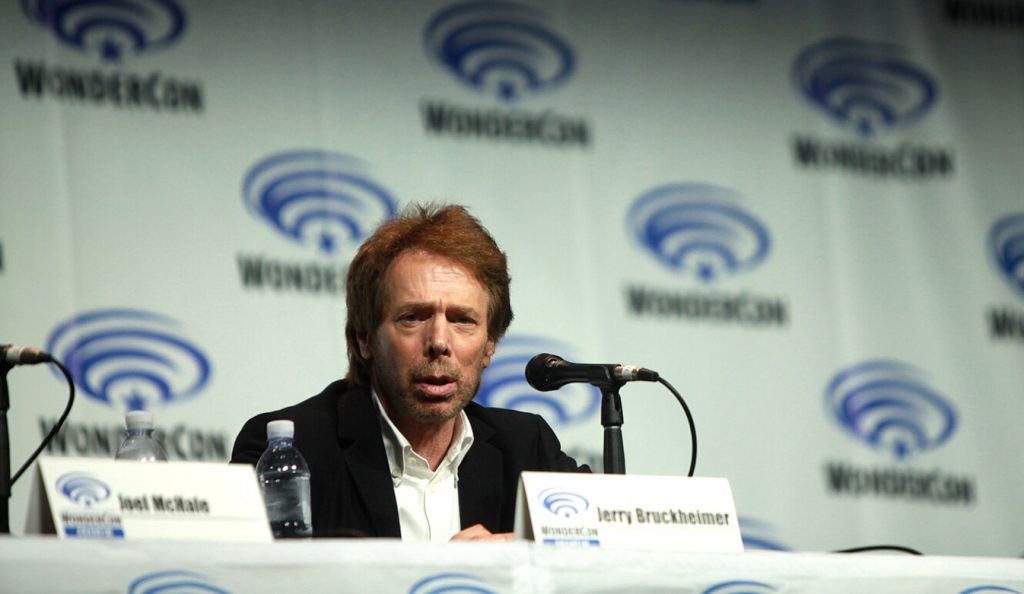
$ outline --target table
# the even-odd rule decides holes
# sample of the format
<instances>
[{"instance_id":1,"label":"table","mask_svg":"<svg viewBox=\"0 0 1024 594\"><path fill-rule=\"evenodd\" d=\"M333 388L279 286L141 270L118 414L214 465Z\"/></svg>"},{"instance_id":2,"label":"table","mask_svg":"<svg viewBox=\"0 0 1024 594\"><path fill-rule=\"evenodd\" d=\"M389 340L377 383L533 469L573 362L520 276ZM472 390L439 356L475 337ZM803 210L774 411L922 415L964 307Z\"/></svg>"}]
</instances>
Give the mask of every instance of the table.
<instances>
[{"instance_id":1,"label":"table","mask_svg":"<svg viewBox=\"0 0 1024 594\"><path fill-rule=\"evenodd\" d=\"M100 593L159 594L201 593L230 594L312 592L392 592L404 594L476 593L633 592L713 594L824 593L833 594L940 593L947 594L1024 593L1024 560L962 557L921 557L899 554L855 554L751 552L736 554L706 554L551 547L520 541L500 543L411 544L389 539L353 539L286 541L263 544L152 541L146 542L59 540L50 536L0 537L0 593Z\"/></svg>"}]
</instances>

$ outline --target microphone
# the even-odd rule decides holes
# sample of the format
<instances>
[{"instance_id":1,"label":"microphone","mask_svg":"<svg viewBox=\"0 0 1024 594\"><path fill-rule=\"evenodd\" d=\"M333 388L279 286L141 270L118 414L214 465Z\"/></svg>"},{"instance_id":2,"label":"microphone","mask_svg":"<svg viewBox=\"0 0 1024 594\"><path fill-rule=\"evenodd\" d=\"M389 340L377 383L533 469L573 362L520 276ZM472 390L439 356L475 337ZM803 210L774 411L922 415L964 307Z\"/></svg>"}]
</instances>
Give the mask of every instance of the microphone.
<instances>
[{"instance_id":1,"label":"microphone","mask_svg":"<svg viewBox=\"0 0 1024 594\"><path fill-rule=\"evenodd\" d=\"M571 363L555 355L542 353L533 357L525 366L525 375L528 382L532 387L540 391L556 390L569 383L588 383L598 386L616 385L631 381L659 381L659 376L657 372L641 367L616 364L591 364Z\"/></svg>"},{"instance_id":2,"label":"microphone","mask_svg":"<svg viewBox=\"0 0 1024 594\"><path fill-rule=\"evenodd\" d=\"M23 365L28 365L49 362L53 361L51 355L40 349L32 347L20 347L7 344L9 345L0 345L0 362L8 366Z\"/></svg>"}]
</instances>

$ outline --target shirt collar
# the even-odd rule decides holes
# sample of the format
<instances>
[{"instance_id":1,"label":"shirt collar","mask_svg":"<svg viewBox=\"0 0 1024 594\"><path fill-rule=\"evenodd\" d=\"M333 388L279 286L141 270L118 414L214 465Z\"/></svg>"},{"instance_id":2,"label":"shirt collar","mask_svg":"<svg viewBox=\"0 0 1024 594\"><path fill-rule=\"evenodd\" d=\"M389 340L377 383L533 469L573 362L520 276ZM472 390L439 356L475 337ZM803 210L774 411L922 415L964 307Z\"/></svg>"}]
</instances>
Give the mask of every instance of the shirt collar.
<instances>
[{"instance_id":1,"label":"shirt collar","mask_svg":"<svg viewBox=\"0 0 1024 594\"><path fill-rule=\"evenodd\" d=\"M375 390L371 389L371 396L377 411L382 431L381 432L393 484L396 488L406 474L405 460L411 455L420 457L412 448L405 436L400 432L386 413ZM440 471L447 466L455 478L457 484L458 479L457 470L474 441L473 429L466 414L462 409L457 418L455 435L438 470Z\"/></svg>"}]
</instances>

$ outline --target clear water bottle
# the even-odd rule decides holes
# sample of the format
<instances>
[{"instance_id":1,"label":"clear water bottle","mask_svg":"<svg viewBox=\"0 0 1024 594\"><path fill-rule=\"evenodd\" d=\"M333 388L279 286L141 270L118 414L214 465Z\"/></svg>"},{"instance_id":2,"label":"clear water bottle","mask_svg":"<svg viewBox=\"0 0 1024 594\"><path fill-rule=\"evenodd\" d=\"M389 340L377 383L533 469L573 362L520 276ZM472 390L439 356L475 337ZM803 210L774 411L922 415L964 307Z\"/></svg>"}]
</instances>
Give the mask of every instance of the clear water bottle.
<instances>
[{"instance_id":1,"label":"clear water bottle","mask_svg":"<svg viewBox=\"0 0 1024 594\"><path fill-rule=\"evenodd\" d=\"M167 461L167 455L165 450L159 442L153 437L154 425L152 413L148 411L138 410L127 413L125 420L127 431L126 437L116 453L115 459L122 460L132 460L148 462Z\"/></svg>"},{"instance_id":2,"label":"clear water bottle","mask_svg":"<svg viewBox=\"0 0 1024 594\"><path fill-rule=\"evenodd\" d=\"M270 525L275 538L308 537L312 535L310 492L310 473L304 458L294 446L294 422L289 420L276 420L267 423L268 446L255 466Z\"/></svg>"}]
</instances>

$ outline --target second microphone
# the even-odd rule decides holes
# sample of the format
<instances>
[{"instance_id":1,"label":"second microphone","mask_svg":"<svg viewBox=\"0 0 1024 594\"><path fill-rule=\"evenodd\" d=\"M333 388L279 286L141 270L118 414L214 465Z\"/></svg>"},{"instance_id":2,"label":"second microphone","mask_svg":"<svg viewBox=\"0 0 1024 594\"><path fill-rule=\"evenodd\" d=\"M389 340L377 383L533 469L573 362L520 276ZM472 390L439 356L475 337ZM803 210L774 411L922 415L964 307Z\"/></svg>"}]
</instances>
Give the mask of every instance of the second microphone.
<instances>
[{"instance_id":1,"label":"second microphone","mask_svg":"<svg viewBox=\"0 0 1024 594\"><path fill-rule=\"evenodd\" d=\"M596 386L605 386L618 385L630 381L659 381L659 376L657 372L641 367L617 364L586 364L569 362L556 355L542 353L533 357L525 366L525 375L528 382L532 387L540 391L556 390L569 383L589 383Z\"/></svg>"}]
</instances>

